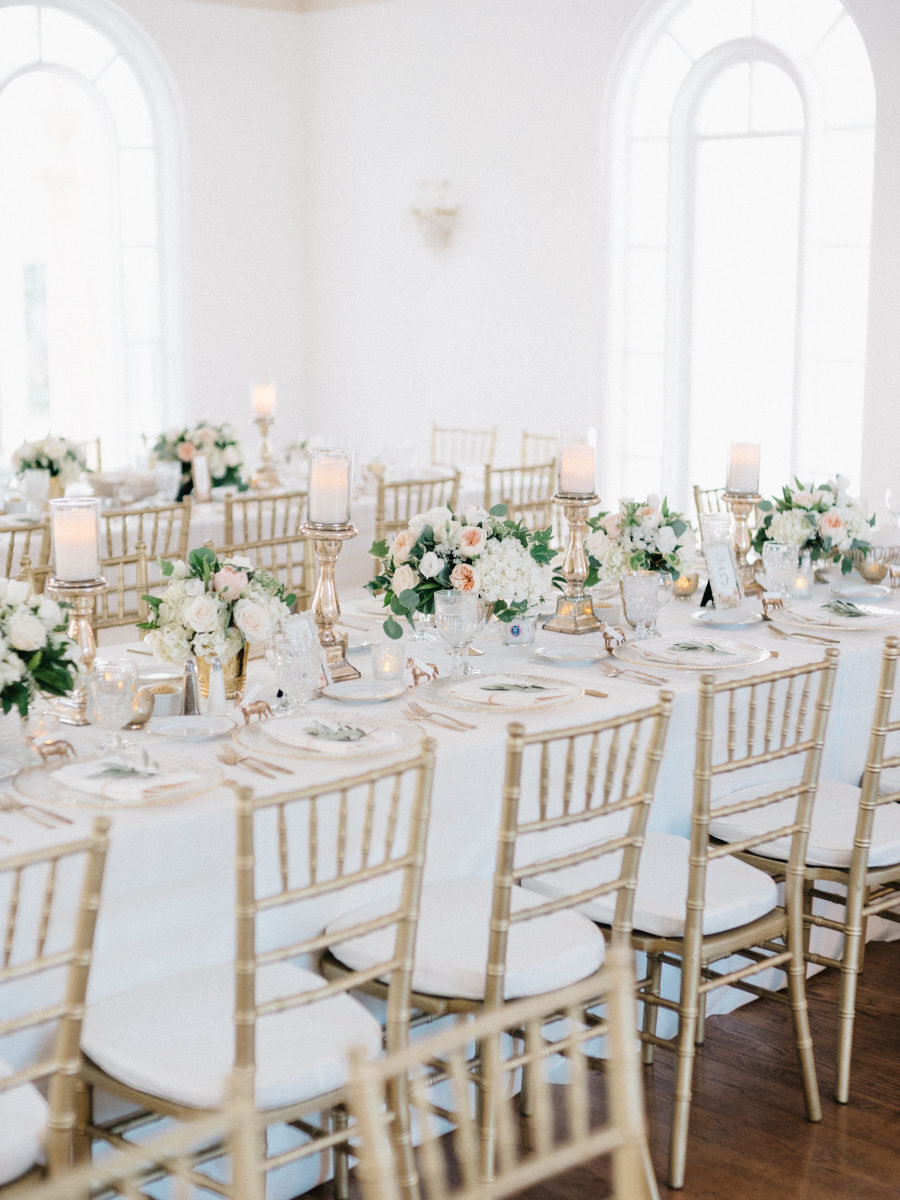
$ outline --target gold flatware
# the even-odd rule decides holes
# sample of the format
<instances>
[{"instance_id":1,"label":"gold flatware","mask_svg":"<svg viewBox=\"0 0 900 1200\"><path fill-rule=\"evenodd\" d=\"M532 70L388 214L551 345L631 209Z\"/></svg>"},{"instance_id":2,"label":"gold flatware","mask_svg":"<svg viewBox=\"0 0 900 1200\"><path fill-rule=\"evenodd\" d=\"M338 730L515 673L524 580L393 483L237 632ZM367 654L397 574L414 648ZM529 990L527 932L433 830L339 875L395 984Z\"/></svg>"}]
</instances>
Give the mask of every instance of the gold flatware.
<instances>
[{"instance_id":1,"label":"gold flatware","mask_svg":"<svg viewBox=\"0 0 900 1200\"><path fill-rule=\"evenodd\" d=\"M774 624L769 624L768 628L771 633L776 636L787 639L796 638L807 640L823 645L841 645L839 639L829 638L822 635L807 632L800 630L785 630Z\"/></svg>"},{"instance_id":2,"label":"gold flatware","mask_svg":"<svg viewBox=\"0 0 900 1200\"><path fill-rule=\"evenodd\" d=\"M437 717L463 730L476 730L477 726L463 721L449 714L443 713L438 713L425 709L421 704L414 700L410 700L408 707L409 711L423 719L427 719Z\"/></svg>"},{"instance_id":3,"label":"gold flatware","mask_svg":"<svg viewBox=\"0 0 900 1200\"><path fill-rule=\"evenodd\" d=\"M127 648L127 652L140 655L144 655L154 657L154 652L148 648L129 646Z\"/></svg>"},{"instance_id":4,"label":"gold flatware","mask_svg":"<svg viewBox=\"0 0 900 1200\"><path fill-rule=\"evenodd\" d=\"M275 779L276 775L267 769L252 762L246 760L232 761L225 757L221 753L217 755L219 761L226 765L241 765L246 769L270 779Z\"/></svg>"},{"instance_id":5,"label":"gold flatware","mask_svg":"<svg viewBox=\"0 0 900 1200\"><path fill-rule=\"evenodd\" d=\"M17 812L43 827L49 829L55 829L58 823L73 824L71 819L37 806L19 801L7 795L0 798L0 811Z\"/></svg>"},{"instance_id":6,"label":"gold flatware","mask_svg":"<svg viewBox=\"0 0 900 1200\"><path fill-rule=\"evenodd\" d=\"M629 668L620 668L608 663L601 663L600 667L603 672L610 677L620 676L653 686L670 682L667 677L662 677Z\"/></svg>"},{"instance_id":7,"label":"gold flatware","mask_svg":"<svg viewBox=\"0 0 900 1200\"><path fill-rule=\"evenodd\" d=\"M220 749L220 759L228 765L237 765L241 763L251 763L268 770L288 775L295 774L292 770L278 763L272 762L250 754L240 754L233 746L223 745Z\"/></svg>"},{"instance_id":8,"label":"gold flatware","mask_svg":"<svg viewBox=\"0 0 900 1200\"><path fill-rule=\"evenodd\" d=\"M599 690L591 689L584 689L584 694L591 697L600 698L608 698L608 693Z\"/></svg>"}]
</instances>

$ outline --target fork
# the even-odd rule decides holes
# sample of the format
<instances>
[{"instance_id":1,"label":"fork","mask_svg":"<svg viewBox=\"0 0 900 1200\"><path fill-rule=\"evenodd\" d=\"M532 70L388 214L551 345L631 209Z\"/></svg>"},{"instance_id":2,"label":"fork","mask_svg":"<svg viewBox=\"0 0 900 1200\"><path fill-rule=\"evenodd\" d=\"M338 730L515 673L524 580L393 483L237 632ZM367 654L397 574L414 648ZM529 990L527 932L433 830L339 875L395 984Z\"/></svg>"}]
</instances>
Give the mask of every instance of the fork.
<instances>
[{"instance_id":1,"label":"fork","mask_svg":"<svg viewBox=\"0 0 900 1200\"><path fill-rule=\"evenodd\" d=\"M248 760L238 759L232 760L219 753L217 756L218 760L225 765L242 765L248 770L270 779L275 779L276 775L267 769Z\"/></svg>"},{"instance_id":2,"label":"fork","mask_svg":"<svg viewBox=\"0 0 900 1200\"><path fill-rule=\"evenodd\" d=\"M222 745L219 754L220 759L228 765L249 765L253 764L266 770L278 772L288 775L293 775L292 770L280 764L261 759L257 756L246 754L240 754L232 745Z\"/></svg>"},{"instance_id":3,"label":"fork","mask_svg":"<svg viewBox=\"0 0 900 1200\"><path fill-rule=\"evenodd\" d=\"M770 623L768 627L770 632L776 636L787 639L794 638L798 638L814 642L823 645L840 645L840 640L829 638L820 635L799 630L795 631L787 631L775 625Z\"/></svg>"},{"instance_id":4,"label":"fork","mask_svg":"<svg viewBox=\"0 0 900 1200\"><path fill-rule=\"evenodd\" d=\"M22 816L26 817L44 828L53 829L59 827L50 816L57 817L57 814L51 814L43 809L39 809L4 795L0 800L0 811L15 812L20 812ZM71 819L59 816L58 820L71 823Z\"/></svg>"},{"instance_id":5,"label":"fork","mask_svg":"<svg viewBox=\"0 0 900 1200\"><path fill-rule=\"evenodd\" d=\"M429 711L416 701L411 700L405 711L412 719L428 721L458 731L471 730L477 729L477 726L466 723L448 714Z\"/></svg>"},{"instance_id":6,"label":"fork","mask_svg":"<svg viewBox=\"0 0 900 1200\"><path fill-rule=\"evenodd\" d=\"M617 667L607 663L601 663L600 666L604 673L610 677L620 676L653 686L669 682L668 678L657 676L639 671Z\"/></svg>"}]
</instances>

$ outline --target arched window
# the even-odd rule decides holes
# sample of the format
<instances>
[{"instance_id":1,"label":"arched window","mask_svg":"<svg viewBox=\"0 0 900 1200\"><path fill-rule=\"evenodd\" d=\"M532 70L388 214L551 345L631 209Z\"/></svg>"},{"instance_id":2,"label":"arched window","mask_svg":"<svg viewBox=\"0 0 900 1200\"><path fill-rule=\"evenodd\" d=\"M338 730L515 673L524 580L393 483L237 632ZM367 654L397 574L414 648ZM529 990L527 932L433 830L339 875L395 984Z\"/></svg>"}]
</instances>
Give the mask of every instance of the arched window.
<instances>
[{"instance_id":1,"label":"arched window","mask_svg":"<svg viewBox=\"0 0 900 1200\"><path fill-rule=\"evenodd\" d=\"M616 76L613 109L613 320L610 333L609 479L620 493L639 495L661 487L684 507L692 484L723 485L728 447L733 440L762 442L762 490L773 491L796 474L819 479L840 470L858 481L860 469L875 99L870 63L857 27L839 0L670 0L655 5L632 39Z\"/></svg>"},{"instance_id":2,"label":"arched window","mask_svg":"<svg viewBox=\"0 0 900 1200\"><path fill-rule=\"evenodd\" d=\"M173 91L155 50L131 19L105 0L57 0L56 4L0 2L0 438L7 456L23 439L52 434L85 438L101 435L107 460L120 459L144 430L157 431L180 409L177 242L181 124Z\"/></svg>"}]
</instances>

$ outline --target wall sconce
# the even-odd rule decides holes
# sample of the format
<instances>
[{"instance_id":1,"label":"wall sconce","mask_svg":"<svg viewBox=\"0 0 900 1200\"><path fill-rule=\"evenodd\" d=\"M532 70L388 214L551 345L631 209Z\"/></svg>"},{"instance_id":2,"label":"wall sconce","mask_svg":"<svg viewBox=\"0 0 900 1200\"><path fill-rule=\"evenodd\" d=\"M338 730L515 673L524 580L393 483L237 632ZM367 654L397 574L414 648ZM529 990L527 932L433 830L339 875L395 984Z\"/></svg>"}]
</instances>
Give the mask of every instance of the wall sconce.
<instances>
[{"instance_id":1,"label":"wall sconce","mask_svg":"<svg viewBox=\"0 0 900 1200\"><path fill-rule=\"evenodd\" d=\"M449 179L428 179L418 181L416 197L411 207L412 213L418 218L425 237L435 247L446 246L451 237L459 215L460 206L455 190Z\"/></svg>"}]
</instances>

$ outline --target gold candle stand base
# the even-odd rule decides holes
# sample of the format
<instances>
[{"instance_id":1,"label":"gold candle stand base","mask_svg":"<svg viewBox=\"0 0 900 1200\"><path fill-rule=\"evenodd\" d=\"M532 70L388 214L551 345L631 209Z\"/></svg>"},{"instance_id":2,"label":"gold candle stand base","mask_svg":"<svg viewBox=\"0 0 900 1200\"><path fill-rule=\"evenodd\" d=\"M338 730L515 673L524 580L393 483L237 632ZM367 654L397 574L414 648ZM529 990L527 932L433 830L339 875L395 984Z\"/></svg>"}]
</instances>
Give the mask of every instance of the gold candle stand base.
<instances>
[{"instance_id":1,"label":"gold candle stand base","mask_svg":"<svg viewBox=\"0 0 900 1200\"><path fill-rule=\"evenodd\" d=\"M301 536L315 540L315 553L320 567L313 602L313 614L319 633L319 638L332 679L336 682L360 678L360 672L348 662L346 657L348 638L346 634L336 634L333 627L341 614L334 577L334 567L343 542L357 536L357 529L351 523L332 525L304 522L300 530Z\"/></svg>"},{"instance_id":2,"label":"gold candle stand base","mask_svg":"<svg viewBox=\"0 0 900 1200\"><path fill-rule=\"evenodd\" d=\"M270 433L275 418L264 416L254 418L260 432L260 464L251 477L251 487L257 490L269 490L280 486L280 482L273 460L270 437Z\"/></svg>"},{"instance_id":3,"label":"gold candle stand base","mask_svg":"<svg viewBox=\"0 0 900 1200\"><path fill-rule=\"evenodd\" d=\"M753 566L748 563L747 556L751 546L751 540L748 525L749 516L762 497L759 493L744 493L724 491L723 499L734 520L733 544L736 564L744 595L761 594L764 590L755 577Z\"/></svg>"},{"instance_id":4,"label":"gold candle stand base","mask_svg":"<svg viewBox=\"0 0 900 1200\"><path fill-rule=\"evenodd\" d=\"M104 577L86 581L65 581L51 575L47 581L46 589L50 595L71 605L66 634L79 646L85 671L89 670L96 656L97 647L93 626L93 619L97 598L107 590L108 584ZM68 697L55 697L52 702L52 708L62 723L83 727L90 723L86 715L86 688L80 684Z\"/></svg>"},{"instance_id":5,"label":"gold candle stand base","mask_svg":"<svg viewBox=\"0 0 900 1200\"><path fill-rule=\"evenodd\" d=\"M573 635L579 635L594 632L601 628L602 623L593 612L592 599L584 594L584 582L588 572L588 564L585 546L585 534L587 514L591 506L600 502L597 494L575 495L558 493L552 498L563 507L568 526L568 541L562 571L566 584L565 595L558 598L555 615L543 624L543 628L549 631Z\"/></svg>"}]
</instances>

